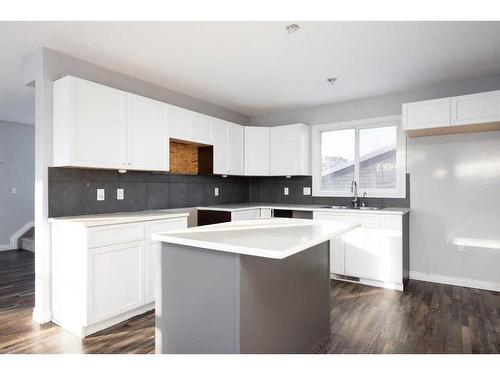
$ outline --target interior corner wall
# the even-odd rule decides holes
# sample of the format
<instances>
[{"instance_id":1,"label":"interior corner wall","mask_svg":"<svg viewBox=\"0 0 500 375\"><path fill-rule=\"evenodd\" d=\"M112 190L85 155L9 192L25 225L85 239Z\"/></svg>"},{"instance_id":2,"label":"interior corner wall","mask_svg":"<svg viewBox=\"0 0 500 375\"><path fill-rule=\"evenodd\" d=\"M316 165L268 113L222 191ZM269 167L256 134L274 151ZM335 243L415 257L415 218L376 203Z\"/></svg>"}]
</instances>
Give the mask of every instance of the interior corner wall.
<instances>
[{"instance_id":1,"label":"interior corner wall","mask_svg":"<svg viewBox=\"0 0 500 375\"><path fill-rule=\"evenodd\" d=\"M10 122L0 121L0 249L6 249L10 248L9 240L12 235L29 222L34 221L34 179L35 159L34 155L35 149L35 130L34 126ZM17 189L15 195L10 191L14 187Z\"/></svg>"},{"instance_id":2,"label":"interior corner wall","mask_svg":"<svg viewBox=\"0 0 500 375\"><path fill-rule=\"evenodd\" d=\"M24 62L24 83L35 87L36 96L35 123L35 245L35 272L36 276L35 287L35 299L34 320L43 323L51 320L51 282L50 229L48 221L49 210L48 199L48 168L52 162L52 82L67 75L71 75L108 86L168 103L236 123L247 125L248 117L232 111L211 104L126 75L58 52L47 48L42 48L26 58Z\"/></svg>"},{"instance_id":3,"label":"interior corner wall","mask_svg":"<svg viewBox=\"0 0 500 375\"><path fill-rule=\"evenodd\" d=\"M410 277L426 280L496 290L500 290L500 206L497 197L500 186L500 131L414 138L407 138L407 171L410 175ZM300 122L311 125L379 117L401 114L401 105L408 102L475 93L500 89L500 74L472 80L442 83L425 88L401 93L314 107L293 111L274 113L250 117L250 126L273 126ZM461 246L456 244L465 239L469 245Z\"/></svg>"}]
</instances>

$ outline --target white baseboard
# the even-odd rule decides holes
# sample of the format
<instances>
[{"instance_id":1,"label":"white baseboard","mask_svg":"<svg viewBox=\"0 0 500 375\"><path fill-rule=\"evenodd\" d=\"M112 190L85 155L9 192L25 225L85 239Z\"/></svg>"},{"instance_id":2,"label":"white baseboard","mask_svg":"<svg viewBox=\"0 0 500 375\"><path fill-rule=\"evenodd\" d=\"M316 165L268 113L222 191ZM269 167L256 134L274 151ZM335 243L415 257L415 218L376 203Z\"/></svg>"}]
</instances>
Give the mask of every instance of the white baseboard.
<instances>
[{"instance_id":1,"label":"white baseboard","mask_svg":"<svg viewBox=\"0 0 500 375\"><path fill-rule=\"evenodd\" d=\"M441 275L422 273L424 272L410 271L409 278L415 280L458 286L480 289L493 291L500 292L500 283L498 283L474 279L459 278Z\"/></svg>"},{"instance_id":2,"label":"white baseboard","mask_svg":"<svg viewBox=\"0 0 500 375\"><path fill-rule=\"evenodd\" d=\"M16 247L13 247L9 244L3 244L5 245L0 245L0 251L12 250L17 249L17 245Z\"/></svg>"},{"instance_id":3,"label":"white baseboard","mask_svg":"<svg viewBox=\"0 0 500 375\"><path fill-rule=\"evenodd\" d=\"M52 311L50 310L40 311L35 308L33 311L32 319L36 322L40 324L49 323L52 319Z\"/></svg>"},{"instance_id":4,"label":"white baseboard","mask_svg":"<svg viewBox=\"0 0 500 375\"><path fill-rule=\"evenodd\" d=\"M17 249L18 245L18 240L31 228L35 226L34 221L30 221L25 224L14 233L10 238L10 246L13 248Z\"/></svg>"}]
</instances>

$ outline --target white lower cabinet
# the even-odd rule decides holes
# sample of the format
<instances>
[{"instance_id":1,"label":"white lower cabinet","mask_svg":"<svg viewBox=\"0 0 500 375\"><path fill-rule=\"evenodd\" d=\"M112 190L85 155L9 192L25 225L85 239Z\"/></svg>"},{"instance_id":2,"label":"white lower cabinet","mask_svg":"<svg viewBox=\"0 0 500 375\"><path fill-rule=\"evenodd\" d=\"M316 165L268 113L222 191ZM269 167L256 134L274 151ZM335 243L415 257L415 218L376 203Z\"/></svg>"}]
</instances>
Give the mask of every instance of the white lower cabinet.
<instances>
[{"instance_id":1,"label":"white lower cabinet","mask_svg":"<svg viewBox=\"0 0 500 375\"><path fill-rule=\"evenodd\" d=\"M231 221L248 220L256 219L261 217L261 209L256 208L258 209L251 209L233 212L231 214Z\"/></svg>"},{"instance_id":2,"label":"white lower cabinet","mask_svg":"<svg viewBox=\"0 0 500 375\"><path fill-rule=\"evenodd\" d=\"M156 277L157 260L161 244L151 240L152 233L187 228L187 217L178 217L169 219L90 227L72 222L63 222L53 221L52 226L52 299L53 321L57 324L80 337L84 337L154 308L155 294L154 288Z\"/></svg>"},{"instance_id":3,"label":"white lower cabinet","mask_svg":"<svg viewBox=\"0 0 500 375\"><path fill-rule=\"evenodd\" d=\"M402 223L403 217L399 215L353 214L314 212L314 219L339 221L362 224L360 227L330 241L330 272L333 278L337 275L358 278L359 282L379 286L383 286L403 290L403 228Z\"/></svg>"}]
</instances>

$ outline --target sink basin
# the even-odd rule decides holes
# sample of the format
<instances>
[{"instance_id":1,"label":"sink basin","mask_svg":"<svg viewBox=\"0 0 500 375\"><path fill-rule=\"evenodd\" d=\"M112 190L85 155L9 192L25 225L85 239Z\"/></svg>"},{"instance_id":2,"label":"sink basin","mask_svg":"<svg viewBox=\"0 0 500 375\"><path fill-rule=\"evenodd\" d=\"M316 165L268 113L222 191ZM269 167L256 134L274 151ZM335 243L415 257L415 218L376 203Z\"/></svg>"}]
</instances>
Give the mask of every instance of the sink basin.
<instances>
[{"instance_id":1,"label":"sink basin","mask_svg":"<svg viewBox=\"0 0 500 375\"><path fill-rule=\"evenodd\" d=\"M381 208L377 207L361 207L343 206L338 206L332 205L334 206L325 206L322 208L340 209L351 209L368 210L378 210Z\"/></svg>"}]
</instances>

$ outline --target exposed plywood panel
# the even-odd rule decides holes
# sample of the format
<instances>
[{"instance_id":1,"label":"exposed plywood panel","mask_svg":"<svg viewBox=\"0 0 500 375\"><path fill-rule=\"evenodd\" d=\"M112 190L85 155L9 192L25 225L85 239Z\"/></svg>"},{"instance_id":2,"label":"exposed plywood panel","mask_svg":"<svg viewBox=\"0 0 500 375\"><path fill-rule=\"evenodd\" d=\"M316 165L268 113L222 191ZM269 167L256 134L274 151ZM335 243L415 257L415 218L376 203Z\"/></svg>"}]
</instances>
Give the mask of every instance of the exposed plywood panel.
<instances>
[{"instance_id":1,"label":"exposed plywood panel","mask_svg":"<svg viewBox=\"0 0 500 375\"><path fill-rule=\"evenodd\" d=\"M170 173L189 174L197 175L198 171L198 147L193 144L187 144L175 142L170 141Z\"/></svg>"}]
</instances>

